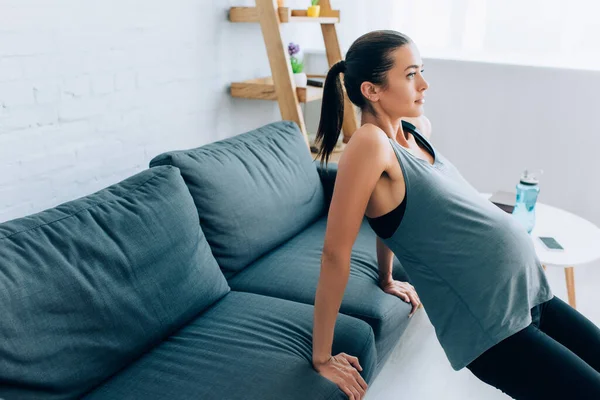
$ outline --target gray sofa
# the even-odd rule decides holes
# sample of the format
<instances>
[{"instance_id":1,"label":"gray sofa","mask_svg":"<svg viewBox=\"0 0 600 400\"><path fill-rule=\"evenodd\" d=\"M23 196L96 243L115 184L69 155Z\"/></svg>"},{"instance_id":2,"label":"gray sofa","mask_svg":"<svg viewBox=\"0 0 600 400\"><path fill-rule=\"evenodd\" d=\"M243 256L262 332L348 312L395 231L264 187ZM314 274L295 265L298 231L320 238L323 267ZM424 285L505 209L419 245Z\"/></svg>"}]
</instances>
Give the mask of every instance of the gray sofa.
<instances>
[{"instance_id":1,"label":"gray sofa","mask_svg":"<svg viewBox=\"0 0 600 400\"><path fill-rule=\"evenodd\" d=\"M296 125L285 121L194 149L164 153L152 160L148 169L103 190L34 215L0 224L0 350L0 397L4 399L278 399L345 399L344 393L313 370L311 363L313 304L330 199L337 165L322 171L312 159ZM353 249L350 277L335 328L333 353L344 352L359 357L366 381L371 383L409 323L410 305L379 290L374 234L365 221ZM408 279L395 259L394 277Z\"/></svg>"}]
</instances>

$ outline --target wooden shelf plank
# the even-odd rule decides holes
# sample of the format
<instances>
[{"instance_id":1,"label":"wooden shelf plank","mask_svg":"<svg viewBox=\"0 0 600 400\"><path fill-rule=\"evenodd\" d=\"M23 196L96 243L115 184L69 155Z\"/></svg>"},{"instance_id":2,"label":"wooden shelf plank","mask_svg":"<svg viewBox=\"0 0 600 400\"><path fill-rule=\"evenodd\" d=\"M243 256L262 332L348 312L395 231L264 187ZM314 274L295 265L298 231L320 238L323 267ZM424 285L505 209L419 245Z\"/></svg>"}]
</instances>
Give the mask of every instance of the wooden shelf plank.
<instances>
[{"instance_id":1,"label":"wooden shelf plank","mask_svg":"<svg viewBox=\"0 0 600 400\"><path fill-rule=\"evenodd\" d=\"M274 84L271 77L267 77L265 78L261 78L253 79L241 82L235 82L231 84L231 93L232 97L266 100L277 100L277 97ZM323 88L308 86L304 88L297 87L296 91L299 102L304 103L316 100L321 99L323 94Z\"/></svg>"},{"instance_id":2,"label":"wooden shelf plank","mask_svg":"<svg viewBox=\"0 0 600 400\"><path fill-rule=\"evenodd\" d=\"M339 10L322 11L320 17L307 17L307 10L293 10L286 7L278 7L277 12L279 17L280 23L301 22L327 24L334 24L340 21ZM259 22L259 16L257 7L231 7L229 11L229 18L230 22L242 23L243 22Z\"/></svg>"},{"instance_id":3,"label":"wooden shelf plank","mask_svg":"<svg viewBox=\"0 0 600 400\"><path fill-rule=\"evenodd\" d=\"M231 7L229 11L229 18L230 22L259 22L258 9L255 7Z\"/></svg>"},{"instance_id":4,"label":"wooden shelf plank","mask_svg":"<svg viewBox=\"0 0 600 400\"><path fill-rule=\"evenodd\" d=\"M339 19L340 17L340 11L338 10L328 10L322 9L319 18L335 18ZM291 10L290 14L294 17L307 17L308 15L307 10L305 9L299 10L295 9L297 10Z\"/></svg>"}]
</instances>

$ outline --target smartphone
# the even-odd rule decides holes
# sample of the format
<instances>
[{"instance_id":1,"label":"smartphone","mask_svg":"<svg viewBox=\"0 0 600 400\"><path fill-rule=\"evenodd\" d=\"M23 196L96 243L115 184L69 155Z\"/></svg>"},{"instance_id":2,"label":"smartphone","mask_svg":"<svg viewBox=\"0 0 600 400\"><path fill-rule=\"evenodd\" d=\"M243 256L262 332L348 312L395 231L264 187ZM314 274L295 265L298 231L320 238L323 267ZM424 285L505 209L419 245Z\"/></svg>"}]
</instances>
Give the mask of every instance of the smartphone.
<instances>
[{"instance_id":1,"label":"smartphone","mask_svg":"<svg viewBox=\"0 0 600 400\"><path fill-rule=\"evenodd\" d=\"M552 237L539 237L539 239L548 250L555 251L563 251L564 249L556 239Z\"/></svg>"}]
</instances>

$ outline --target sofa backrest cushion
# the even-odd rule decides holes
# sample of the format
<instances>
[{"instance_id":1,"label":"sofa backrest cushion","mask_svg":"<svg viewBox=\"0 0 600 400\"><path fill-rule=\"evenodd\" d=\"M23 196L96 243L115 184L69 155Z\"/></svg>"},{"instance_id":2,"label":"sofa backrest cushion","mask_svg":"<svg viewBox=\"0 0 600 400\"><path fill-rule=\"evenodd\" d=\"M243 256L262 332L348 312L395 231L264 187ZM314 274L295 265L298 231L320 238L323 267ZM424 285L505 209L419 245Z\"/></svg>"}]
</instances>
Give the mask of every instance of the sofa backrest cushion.
<instances>
[{"instance_id":1,"label":"sofa backrest cushion","mask_svg":"<svg viewBox=\"0 0 600 400\"><path fill-rule=\"evenodd\" d=\"M155 157L149 166L173 165L179 168L197 207L201 225L218 263L228 278L259 257L295 235L323 214L325 207L323 188L314 162L298 127L294 122L283 121L267 125L255 130L193 149L168 152Z\"/></svg>"},{"instance_id":2,"label":"sofa backrest cushion","mask_svg":"<svg viewBox=\"0 0 600 400\"><path fill-rule=\"evenodd\" d=\"M0 224L0 358L0 398L37 398L58 399L78 397L129 364L226 294L229 287L214 258L197 222L198 215L189 192L178 170L172 166L147 170L101 191L34 215Z\"/></svg>"}]
</instances>

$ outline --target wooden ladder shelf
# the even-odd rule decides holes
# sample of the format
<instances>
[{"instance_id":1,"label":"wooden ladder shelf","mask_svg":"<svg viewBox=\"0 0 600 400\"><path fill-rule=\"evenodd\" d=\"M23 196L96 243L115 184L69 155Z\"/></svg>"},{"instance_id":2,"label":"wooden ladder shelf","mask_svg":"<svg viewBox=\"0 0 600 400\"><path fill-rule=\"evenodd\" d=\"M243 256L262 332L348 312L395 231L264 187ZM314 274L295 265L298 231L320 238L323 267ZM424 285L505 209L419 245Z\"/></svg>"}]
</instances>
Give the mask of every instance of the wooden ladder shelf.
<instances>
[{"instance_id":1,"label":"wooden ladder shelf","mask_svg":"<svg viewBox=\"0 0 600 400\"><path fill-rule=\"evenodd\" d=\"M256 0L256 7L231 7L229 13L229 21L239 23L256 22L260 23L261 29L269 61L272 76L232 83L230 88L232 97L267 100L277 100L280 110L282 119L296 122L305 137L306 143L310 147L308 136L300 103L321 99L323 94L323 88L308 86L304 88L296 88L287 48L282 39L281 28L281 23L320 23L322 31L329 67L342 59L335 23L340 21L340 10L331 10L330 0L320 0L321 13L319 17L308 17L306 10L293 10L287 7L277 7L272 0ZM343 142L347 143L358 125L354 108L345 93L343 130Z\"/></svg>"}]
</instances>

